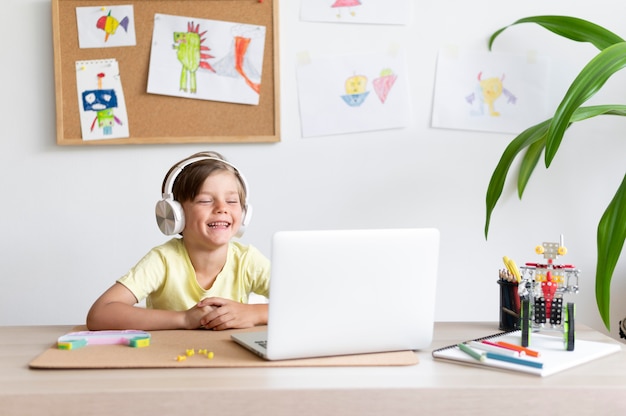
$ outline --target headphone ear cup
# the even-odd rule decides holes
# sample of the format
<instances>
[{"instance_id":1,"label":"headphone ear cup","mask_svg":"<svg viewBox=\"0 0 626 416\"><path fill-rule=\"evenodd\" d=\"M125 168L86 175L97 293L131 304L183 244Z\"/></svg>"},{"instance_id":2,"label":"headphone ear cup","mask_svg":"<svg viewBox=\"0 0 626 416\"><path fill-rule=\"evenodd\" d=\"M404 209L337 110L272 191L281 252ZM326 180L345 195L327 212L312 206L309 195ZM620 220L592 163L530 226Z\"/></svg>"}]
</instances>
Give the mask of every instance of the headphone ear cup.
<instances>
[{"instance_id":1,"label":"headphone ear cup","mask_svg":"<svg viewBox=\"0 0 626 416\"><path fill-rule=\"evenodd\" d=\"M179 234L184 229L185 223L184 212L180 203L172 199L164 199L157 202L155 209L156 219L159 228L164 235L172 235Z\"/></svg>"}]
</instances>

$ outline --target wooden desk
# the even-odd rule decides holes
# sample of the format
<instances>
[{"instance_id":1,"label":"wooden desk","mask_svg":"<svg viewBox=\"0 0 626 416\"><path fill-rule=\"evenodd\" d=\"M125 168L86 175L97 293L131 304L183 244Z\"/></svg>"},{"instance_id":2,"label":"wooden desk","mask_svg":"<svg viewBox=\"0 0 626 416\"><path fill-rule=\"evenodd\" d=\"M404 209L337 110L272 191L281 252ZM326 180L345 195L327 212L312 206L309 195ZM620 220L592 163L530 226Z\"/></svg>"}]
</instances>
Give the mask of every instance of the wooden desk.
<instances>
[{"instance_id":1,"label":"wooden desk","mask_svg":"<svg viewBox=\"0 0 626 416\"><path fill-rule=\"evenodd\" d=\"M542 414L577 415L583 414L626 415L626 348L618 353L546 378L470 367L432 360L430 350L419 352L420 365L404 367L179 369L109 370L30 370L27 363L55 342L57 337L71 330L71 326L36 326L32 327L0 327L0 415L149 415L270 415L274 416L315 415L451 415L500 415L507 410L516 414ZM434 349L464 340L499 332L494 323L436 323ZM579 325L577 336L581 339L615 342L606 336Z\"/></svg>"}]
</instances>

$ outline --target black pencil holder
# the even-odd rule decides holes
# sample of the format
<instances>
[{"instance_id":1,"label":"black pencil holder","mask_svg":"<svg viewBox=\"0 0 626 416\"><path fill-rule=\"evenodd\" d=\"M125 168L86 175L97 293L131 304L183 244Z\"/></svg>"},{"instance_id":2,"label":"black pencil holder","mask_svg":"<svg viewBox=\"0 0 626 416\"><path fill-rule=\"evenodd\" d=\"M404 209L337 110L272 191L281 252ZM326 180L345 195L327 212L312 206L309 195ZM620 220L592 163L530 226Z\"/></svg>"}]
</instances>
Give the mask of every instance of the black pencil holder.
<instances>
[{"instance_id":1,"label":"black pencil holder","mask_svg":"<svg viewBox=\"0 0 626 416\"><path fill-rule=\"evenodd\" d=\"M520 315L520 302L518 292L518 282L511 282L504 280L498 280L500 296L499 329L506 331L519 329Z\"/></svg>"}]
</instances>

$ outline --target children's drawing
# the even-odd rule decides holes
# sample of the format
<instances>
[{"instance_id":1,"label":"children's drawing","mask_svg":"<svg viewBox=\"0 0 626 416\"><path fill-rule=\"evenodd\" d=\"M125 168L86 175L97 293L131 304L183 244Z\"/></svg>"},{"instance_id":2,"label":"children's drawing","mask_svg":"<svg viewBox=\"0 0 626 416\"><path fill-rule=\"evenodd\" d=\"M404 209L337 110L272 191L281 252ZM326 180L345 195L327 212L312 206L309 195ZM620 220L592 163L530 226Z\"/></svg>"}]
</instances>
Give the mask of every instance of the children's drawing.
<instances>
[{"instance_id":1,"label":"children's drawing","mask_svg":"<svg viewBox=\"0 0 626 416\"><path fill-rule=\"evenodd\" d=\"M101 7L77 7L76 12L78 32L79 48L95 48L129 46L133 46L136 44L133 5L119 5L121 6Z\"/></svg>"},{"instance_id":2,"label":"children's drawing","mask_svg":"<svg viewBox=\"0 0 626 416\"><path fill-rule=\"evenodd\" d=\"M155 14L147 92L151 93L189 98L258 105L261 88L261 79L266 29L262 26L170 15Z\"/></svg>"},{"instance_id":3,"label":"children's drawing","mask_svg":"<svg viewBox=\"0 0 626 416\"><path fill-rule=\"evenodd\" d=\"M364 75L355 75L348 78L345 83L345 88L346 94L340 97L351 107L357 107L363 104L370 91L366 91L368 78ZM394 84L397 78L392 69L387 68L380 71L379 76L372 81L374 90L380 101L384 104L390 91Z\"/></svg>"},{"instance_id":4,"label":"children's drawing","mask_svg":"<svg viewBox=\"0 0 626 416\"><path fill-rule=\"evenodd\" d=\"M409 88L407 84L407 75L406 62L404 53L397 52L392 54L378 53L302 60L297 70L298 93L302 132L303 137L321 136L378 130L402 128L408 125L410 118ZM368 99L372 88L380 99Z\"/></svg>"},{"instance_id":5,"label":"children's drawing","mask_svg":"<svg viewBox=\"0 0 626 416\"><path fill-rule=\"evenodd\" d=\"M337 18L341 18L342 16L341 11L344 7L345 8L347 9L350 15L355 16L355 14L354 7L362 5L360 4L362 3L358 0L337 0L332 4L331 8L335 8L338 10L337 14Z\"/></svg>"},{"instance_id":6,"label":"children's drawing","mask_svg":"<svg viewBox=\"0 0 626 416\"><path fill-rule=\"evenodd\" d=\"M495 110L495 103L503 94L507 99L507 104L516 104L517 98L509 91L503 87L505 76L499 77L482 78L482 72L479 72L477 77L478 81L475 92L469 95L465 99L473 108L471 114L476 115L485 115L485 105L487 106L489 116L496 117L500 117L500 112Z\"/></svg>"},{"instance_id":7,"label":"children's drawing","mask_svg":"<svg viewBox=\"0 0 626 416\"><path fill-rule=\"evenodd\" d=\"M105 60L101 61L76 61L77 82L81 120L81 128L84 140L129 137L128 128L122 120L126 118L126 111L117 62L113 60Z\"/></svg>"},{"instance_id":8,"label":"children's drawing","mask_svg":"<svg viewBox=\"0 0 626 416\"><path fill-rule=\"evenodd\" d=\"M412 0L301 0L300 14L302 21L317 21L337 23L374 24L384 24L405 25L410 23L411 9Z\"/></svg>"},{"instance_id":9,"label":"children's drawing","mask_svg":"<svg viewBox=\"0 0 626 416\"><path fill-rule=\"evenodd\" d=\"M216 72L220 75L233 78L242 77L250 88L258 94L260 91L260 71L256 68L255 64L248 56L248 50L253 39L262 39L264 36L264 30L257 26L239 25L232 28L233 39L229 53L215 64Z\"/></svg>"},{"instance_id":10,"label":"children's drawing","mask_svg":"<svg viewBox=\"0 0 626 416\"><path fill-rule=\"evenodd\" d=\"M386 101L387 97L397 78L397 75L394 74L392 69L387 68L382 70L379 76L373 80L373 84L374 90L382 103Z\"/></svg>"},{"instance_id":11,"label":"children's drawing","mask_svg":"<svg viewBox=\"0 0 626 416\"><path fill-rule=\"evenodd\" d=\"M109 10L108 14L99 18L96 23L96 27L104 31L105 33L105 37L104 41L107 42L110 35L115 34L118 27L122 27L126 33L128 31L129 17L125 16L120 22L115 17L111 16L111 10Z\"/></svg>"},{"instance_id":12,"label":"children's drawing","mask_svg":"<svg viewBox=\"0 0 626 416\"><path fill-rule=\"evenodd\" d=\"M82 98L83 110L95 112L96 116L90 126L90 132L93 132L97 122L98 128L102 129L103 135L108 136L112 134L114 122L122 126L121 120L114 114L114 109L118 107L116 92L114 89L102 89L102 79L107 75L102 72L97 74L98 80L98 89L92 90L87 90L82 92Z\"/></svg>"},{"instance_id":13,"label":"children's drawing","mask_svg":"<svg viewBox=\"0 0 626 416\"><path fill-rule=\"evenodd\" d=\"M202 37L206 32L199 33L199 24L194 26L194 22L188 22L187 27L187 32L173 32L174 42L173 48L176 50L176 55L178 60L182 66L180 77L180 90L196 93L197 87L196 72L200 67L215 72L214 68L206 61L214 57L206 53L211 49L203 44L206 39Z\"/></svg>"},{"instance_id":14,"label":"children's drawing","mask_svg":"<svg viewBox=\"0 0 626 416\"><path fill-rule=\"evenodd\" d=\"M542 121L550 117L550 101L554 102L558 99L551 95L548 80L549 61L543 57L481 51L460 50L450 47L441 50L438 55L432 118L432 127L510 133L518 133L528 126Z\"/></svg>"},{"instance_id":15,"label":"children's drawing","mask_svg":"<svg viewBox=\"0 0 626 416\"><path fill-rule=\"evenodd\" d=\"M349 106L353 107L357 107L363 104L369 93L369 91L366 91L367 83L367 77L363 75L355 75L348 78L345 83L345 90L346 94L341 96L341 97Z\"/></svg>"}]
</instances>

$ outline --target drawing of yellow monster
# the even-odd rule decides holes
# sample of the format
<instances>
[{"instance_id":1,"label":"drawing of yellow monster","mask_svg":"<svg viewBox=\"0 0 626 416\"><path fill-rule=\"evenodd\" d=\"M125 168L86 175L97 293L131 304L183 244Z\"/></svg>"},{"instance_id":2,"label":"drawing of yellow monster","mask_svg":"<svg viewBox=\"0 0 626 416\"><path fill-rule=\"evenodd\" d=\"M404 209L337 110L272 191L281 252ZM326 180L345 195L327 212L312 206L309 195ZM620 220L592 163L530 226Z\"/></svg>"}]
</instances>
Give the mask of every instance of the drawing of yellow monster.
<instances>
[{"instance_id":1,"label":"drawing of yellow monster","mask_svg":"<svg viewBox=\"0 0 626 416\"><path fill-rule=\"evenodd\" d=\"M495 103L503 94L507 99L507 103L511 104L516 104L516 97L503 86L504 75L500 78L494 77L482 79L482 72L479 72L477 79L479 80L475 92L466 97L466 101L471 105L478 108L478 110L475 108L472 114L479 115L484 115L484 107L486 104L490 116L495 117L499 117L501 113L495 110Z\"/></svg>"}]
</instances>

